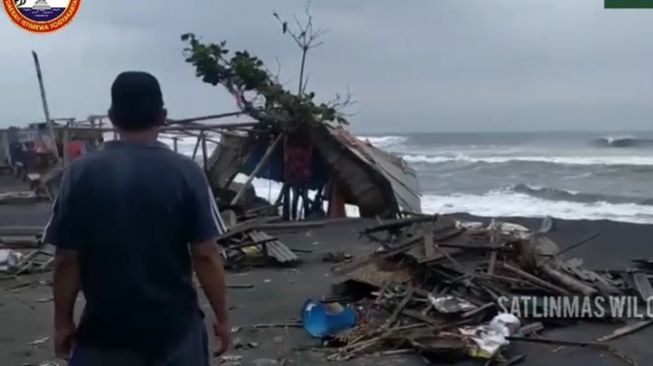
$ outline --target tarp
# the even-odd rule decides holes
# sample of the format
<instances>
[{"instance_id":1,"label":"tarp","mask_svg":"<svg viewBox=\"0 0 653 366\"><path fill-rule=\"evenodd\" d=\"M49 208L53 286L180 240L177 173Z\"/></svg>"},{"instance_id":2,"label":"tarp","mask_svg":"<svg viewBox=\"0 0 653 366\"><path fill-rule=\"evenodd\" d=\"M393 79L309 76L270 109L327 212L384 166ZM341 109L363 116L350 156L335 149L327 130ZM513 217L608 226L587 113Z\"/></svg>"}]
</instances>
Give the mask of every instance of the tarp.
<instances>
[{"instance_id":1,"label":"tarp","mask_svg":"<svg viewBox=\"0 0 653 366\"><path fill-rule=\"evenodd\" d=\"M284 155L283 144L280 144L272 155L266 166L263 167L257 175L257 178L269 179L278 182L284 182ZM313 153L311 168L311 177L310 182L307 188L314 190L319 189L326 185L329 179L329 171L328 167L321 157L317 153ZM261 160L272 141L266 139L262 139L255 142L248 158L241 170L242 173L249 175L255 168Z\"/></svg>"}]
</instances>

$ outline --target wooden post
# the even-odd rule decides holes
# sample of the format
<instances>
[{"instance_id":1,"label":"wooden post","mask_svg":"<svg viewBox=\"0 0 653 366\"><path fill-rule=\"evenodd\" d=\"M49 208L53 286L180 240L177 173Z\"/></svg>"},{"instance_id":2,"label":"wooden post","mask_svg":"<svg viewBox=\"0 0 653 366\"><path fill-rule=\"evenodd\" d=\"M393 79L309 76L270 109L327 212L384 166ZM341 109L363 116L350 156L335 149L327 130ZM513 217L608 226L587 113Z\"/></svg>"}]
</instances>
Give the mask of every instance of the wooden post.
<instances>
[{"instance_id":1,"label":"wooden post","mask_svg":"<svg viewBox=\"0 0 653 366\"><path fill-rule=\"evenodd\" d=\"M38 57L35 51L32 51L34 61L38 79L40 90L41 98L45 115L46 121L53 144L52 148L56 163L60 161L57 143L56 142L56 136L54 130L53 122L50 117L50 114L46 96L44 86L40 64Z\"/></svg>"},{"instance_id":2,"label":"wooden post","mask_svg":"<svg viewBox=\"0 0 653 366\"><path fill-rule=\"evenodd\" d=\"M204 131L202 131L198 136L196 144L192 155L192 159L195 160L200 144L204 134Z\"/></svg>"},{"instance_id":3,"label":"wooden post","mask_svg":"<svg viewBox=\"0 0 653 366\"><path fill-rule=\"evenodd\" d=\"M176 154L178 151L178 137L173 137L173 150Z\"/></svg>"},{"instance_id":4,"label":"wooden post","mask_svg":"<svg viewBox=\"0 0 653 366\"><path fill-rule=\"evenodd\" d=\"M242 197L244 193L247 186L251 183L254 178L267 163L270 159L277 146L282 139L283 135L284 134L280 134L268 148L264 155L258 164L255 168L250 175L247 180L238 192L229 205L235 205Z\"/></svg>"},{"instance_id":5,"label":"wooden post","mask_svg":"<svg viewBox=\"0 0 653 366\"><path fill-rule=\"evenodd\" d=\"M202 146L203 162L203 166L206 174L208 175L208 156L207 147L206 136L205 134L202 138Z\"/></svg>"},{"instance_id":6,"label":"wooden post","mask_svg":"<svg viewBox=\"0 0 653 366\"><path fill-rule=\"evenodd\" d=\"M69 137L70 137L68 129L64 129L62 135L62 139L63 139L62 143L63 151L63 164L64 168L68 166L69 160L69 153L68 155L69 147Z\"/></svg>"}]
</instances>

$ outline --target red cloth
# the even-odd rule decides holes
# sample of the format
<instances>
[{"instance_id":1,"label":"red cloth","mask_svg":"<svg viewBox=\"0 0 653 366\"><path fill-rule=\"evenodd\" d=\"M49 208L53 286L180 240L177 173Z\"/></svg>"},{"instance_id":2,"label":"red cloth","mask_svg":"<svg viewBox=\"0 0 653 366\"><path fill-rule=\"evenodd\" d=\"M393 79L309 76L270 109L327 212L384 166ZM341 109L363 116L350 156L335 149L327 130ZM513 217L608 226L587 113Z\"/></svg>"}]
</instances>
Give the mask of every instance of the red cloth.
<instances>
[{"instance_id":1,"label":"red cloth","mask_svg":"<svg viewBox=\"0 0 653 366\"><path fill-rule=\"evenodd\" d=\"M291 186L305 186L310 183L312 176L312 167L313 147L308 138L299 134L286 136L284 143L284 176L285 182Z\"/></svg>"},{"instance_id":2,"label":"red cloth","mask_svg":"<svg viewBox=\"0 0 653 366\"><path fill-rule=\"evenodd\" d=\"M82 155L83 145L83 141L77 140L73 140L68 142L68 151L67 151L69 160L72 160Z\"/></svg>"}]
</instances>

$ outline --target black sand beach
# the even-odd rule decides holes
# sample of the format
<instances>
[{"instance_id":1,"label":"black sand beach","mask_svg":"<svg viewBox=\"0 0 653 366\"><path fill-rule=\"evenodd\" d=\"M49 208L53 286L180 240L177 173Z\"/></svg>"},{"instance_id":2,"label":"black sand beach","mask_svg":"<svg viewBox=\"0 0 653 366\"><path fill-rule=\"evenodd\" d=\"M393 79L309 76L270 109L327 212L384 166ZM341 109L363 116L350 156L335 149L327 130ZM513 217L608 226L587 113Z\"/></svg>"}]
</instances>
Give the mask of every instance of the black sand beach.
<instances>
[{"instance_id":1,"label":"black sand beach","mask_svg":"<svg viewBox=\"0 0 653 366\"><path fill-rule=\"evenodd\" d=\"M297 351L293 347L319 344L299 328L249 329L251 324L287 322L297 320L302 305L307 298L318 298L329 294L331 285L339 280L330 271L330 265L320 261L321 255L330 251L343 250L354 255L367 252L374 246L359 238L359 230L371 223L365 220L353 219L349 221L298 232L271 232L292 248L312 250L312 254L302 254L303 264L295 269L257 269L241 273L230 273L228 283L233 284L253 284L255 288L230 290L231 327L243 327L233 338L245 342L258 342L258 347L248 350L231 350L230 355L242 355L242 365L256 365L255 360L282 358L296 365L326 365L325 355L319 352ZM37 365L41 362L54 359L50 340L38 345L29 345L34 341L50 336L52 304L49 300L51 290L47 283L52 274L25 276L20 279L0 282L0 366ZM595 240L569 253L569 255L584 258L587 268L629 267L631 258L649 256L653 226L602 221L572 221L556 220L554 228L548 235L563 248L595 233L601 233ZM554 347L528 344L513 344L510 349L512 354L527 353L524 365L617 365L626 363L613 356L595 350L565 348L554 353ZM44 225L48 218L49 204L42 204L34 206L0 206L0 225ZM648 365L653 357L653 350L648 345L653 329L649 328L613 342L614 347L633 358L641 365ZM578 326L547 330L543 335L549 338L589 341L611 332L622 324L583 324ZM366 357L343 363L350 365L424 365L418 356L404 355L389 357ZM540 219L511 218L506 220L539 229ZM481 220L461 213L461 219ZM465 365L483 364L469 360ZM29 282L29 287L15 288Z\"/></svg>"}]
</instances>

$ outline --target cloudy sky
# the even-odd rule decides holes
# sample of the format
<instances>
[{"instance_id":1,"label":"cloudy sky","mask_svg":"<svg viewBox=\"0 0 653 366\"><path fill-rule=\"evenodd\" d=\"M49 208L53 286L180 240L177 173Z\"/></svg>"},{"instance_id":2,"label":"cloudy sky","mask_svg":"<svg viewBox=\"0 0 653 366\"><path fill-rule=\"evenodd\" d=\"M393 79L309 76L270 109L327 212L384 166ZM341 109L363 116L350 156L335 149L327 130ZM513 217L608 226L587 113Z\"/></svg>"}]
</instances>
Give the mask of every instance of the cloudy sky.
<instances>
[{"instance_id":1,"label":"cloudy sky","mask_svg":"<svg viewBox=\"0 0 653 366\"><path fill-rule=\"evenodd\" d=\"M350 110L353 130L369 132L406 131L606 130L653 130L653 10L603 10L603 0L313 0L311 7L318 25L328 30L323 46L309 54L310 88L325 100L351 89L358 104ZM1 65L0 80L0 125L17 125L44 119L30 52L33 48L40 54L52 116L82 118L107 111L110 84L118 72L133 69L150 71L160 79L171 117L187 117L235 110L235 103L222 89L202 84L183 60L179 35L191 31L210 41L227 40L232 49L249 49L276 70L276 57L281 63L281 78L289 87L296 88L300 51L283 35L271 12L290 18L295 13L302 16L305 0L282 0L98 1L84 0L74 22L55 34L35 35L18 28L5 15L0 16Z\"/></svg>"}]
</instances>

